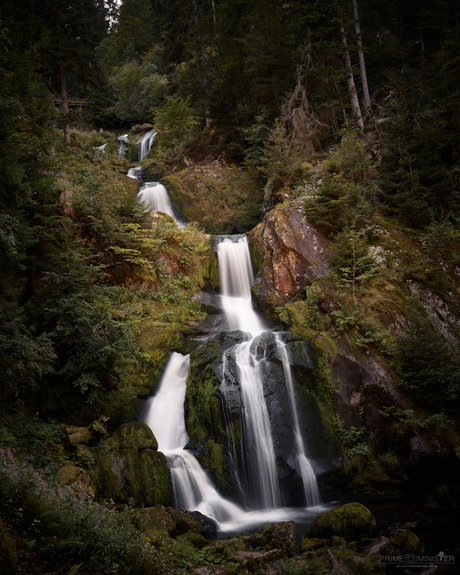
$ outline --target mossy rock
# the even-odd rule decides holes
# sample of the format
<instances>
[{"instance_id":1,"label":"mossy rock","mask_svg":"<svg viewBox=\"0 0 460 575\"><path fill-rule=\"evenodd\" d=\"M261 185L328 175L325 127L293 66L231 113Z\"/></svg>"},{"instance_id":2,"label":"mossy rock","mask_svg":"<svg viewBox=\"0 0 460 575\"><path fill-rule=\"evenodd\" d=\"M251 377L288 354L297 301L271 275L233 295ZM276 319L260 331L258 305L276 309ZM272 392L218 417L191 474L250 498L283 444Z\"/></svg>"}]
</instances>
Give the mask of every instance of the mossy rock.
<instances>
[{"instance_id":1,"label":"mossy rock","mask_svg":"<svg viewBox=\"0 0 460 575\"><path fill-rule=\"evenodd\" d=\"M15 575L18 571L18 559L15 541L8 532L1 518L0 519L0 573L3 575Z\"/></svg>"},{"instance_id":2,"label":"mossy rock","mask_svg":"<svg viewBox=\"0 0 460 575\"><path fill-rule=\"evenodd\" d=\"M188 531L177 538L178 541L185 541L191 544L195 547L199 549L209 546L210 542L202 535L193 531Z\"/></svg>"},{"instance_id":3,"label":"mossy rock","mask_svg":"<svg viewBox=\"0 0 460 575\"><path fill-rule=\"evenodd\" d=\"M335 535L347 539L353 539L367 537L371 537L377 534L377 528L376 521L370 510L363 505L355 502L344 505L326 512L315 519L306 532L307 537L326 538L331 538Z\"/></svg>"},{"instance_id":4,"label":"mossy rock","mask_svg":"<svg viewBox=\"0 0 460 575\"><path fill-rule=\"evenodd\" d=\"M158 443L151 429L143 422L137 421L139 422L132 422L121 425L116 431L113 436L113 438L122 445L134 445L140 451L148 449L158 450Z\"/></svg>"},{"instance_id":5,"label":"mossy rock","mask_svg":"<svg viewBox=\"0 0 460 575\"><path fill-rule=\"evenodd\" d=\"M329 539L325 538L304 538L301 543L301 552L304 553L315 550L330 544Z\"/></svg>"},{"instance_id":6,"label":"mossy rock","mask_svg":"<svg viewBox=\"0 0 460 575\"><path fill-rule=\"evenodd\" d=\"M76 486L84 491L94 497L96 494L96 487L88 471L70 463L61 468L58 472L58 480L62 485L71 486Z\"/></svg>"},{"instance_id":7,"label":"mossy rock","mask_svg":"<svg viewBox=\"0 0 460 575\"><path fill-rule=\"evenodd\" d=\"M339 536L332 536L331 541L332 546L336 546L340 547L342 546L346 546L347 543L345 539Z\"/></svg>"},{"instance_id":8,"label":"mossy rock","mask_svg":"<svg viewBox=\"0 0 460 575\"><path fill-rule=\"evenodd\" d=\"M406 529L399 532L389 540L389 542L380 549L380 555L393 555L422 554L425 552L423 544L418 537L414 533L407 529Z\"/></svg>"},{"instance_id":9,"label":"mossy rock","mask_svg":"<svg viewBox=\"0 0 460 575\"><path fill-rule=\"evenodd\" d=\"M99 481L99 491L102 496L123 502L134 499L137 504L151 507L157 504L167 504L169 500L168 473L165 455L157 451L158 444L150 428L144 422L133 422L125 424L118 428L112 437L101 443L96 451L96 458Z\"/></svg>"},{"instance_id":10,"label":"mossy rock","mask_svg":"<svg viewBox=\"0 0 460 575\"><path fill-rule=\"evenodd\" d=\"M177 530L175 522L164 506L160 505L155 505L157 506L140 509L136 509L131 512L131 517L132 521L136 527L147 533L152 532L155 534L159 531L166 532L170 537L175 537Z\"/></svg>"},{"instance_id":11,"label":"mossy rock","mask_svg":"<svg viewBox=\"0 0 460 575\"><path fill-rule=\"evenodd\" d=\"M197 222L209 233L226 234L242 233L251 229L258 223L263 199L256 181L242 169L227 164L221 160L217 160L211 163L195 165L169 175L162 180L174 202L179 206L181 211L188 221Z\"/></svg>"},{"instance_id":12,"label":"mossy rock","mask_svg":"<svg viewBox=\"0 0 460 575\"><path fill-rule=\"evenodd\" d=\"M168 507L166 510L168 514L172 517L177 529L177 535L181 535L189 531L197 533L201 533L202 525L197 521L188 513L184 511Z\"/></svg>"}]
</instances>

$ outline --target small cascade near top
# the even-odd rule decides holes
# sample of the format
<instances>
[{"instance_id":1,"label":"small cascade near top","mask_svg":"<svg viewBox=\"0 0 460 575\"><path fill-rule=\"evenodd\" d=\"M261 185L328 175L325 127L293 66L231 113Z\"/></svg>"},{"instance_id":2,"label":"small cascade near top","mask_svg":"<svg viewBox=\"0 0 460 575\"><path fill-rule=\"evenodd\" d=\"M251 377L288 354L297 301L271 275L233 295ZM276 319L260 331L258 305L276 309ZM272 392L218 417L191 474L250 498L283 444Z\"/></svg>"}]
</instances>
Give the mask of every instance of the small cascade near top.
<instances>
[{"instance_id":1,"label":"small cascade near top","mask_svg":"<svg viewBox=\"0 0 460 575\"><path fill-rule=\"evenodd\" d=\"M120 157L125 157L128 149L129 147L129 137L128 133L118 137L117 150L117 155Z\"/></svg>"},{"instance_id":2,"label":"small cascade near top","mask_svg":"<svg viewBox=\"0 0 460 575\"><path fill-rule=\"evenodd\" d=\"M156 130L152 129L139 136L137 143L137 157L138 161L140 161L147 157L148 153L149 153L156 135Z\"/></svg>"}]
</instances>

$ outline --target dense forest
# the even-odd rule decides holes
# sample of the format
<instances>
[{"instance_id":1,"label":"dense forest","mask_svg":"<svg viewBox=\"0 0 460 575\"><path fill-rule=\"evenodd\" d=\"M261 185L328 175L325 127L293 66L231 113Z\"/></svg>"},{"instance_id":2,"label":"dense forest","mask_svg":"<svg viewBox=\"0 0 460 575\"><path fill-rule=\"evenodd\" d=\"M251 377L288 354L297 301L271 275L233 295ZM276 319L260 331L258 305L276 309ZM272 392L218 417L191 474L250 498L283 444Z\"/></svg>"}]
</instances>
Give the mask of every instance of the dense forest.
<instances>
[{"instance_id":1,"label":"dense forest","mask_svg":"<svg viewBox=\"0 0 460 575\"><path fill-rule=\"evenodd\" d=\"M275 527L212 547L188 514L172 509L166 467L153 437L136 421L141 404L153 391L170 352L188 353L196 344L190 341L215 311L195 294L219 291L219 273L211 235L249 234L255 275L253 300L267 320L311 344L316 366L308 397L316 402L331 463L321 488L330 500L360 502L417 497L418 512L399 518L400 541L386 533L385 554L423 553L421 533L436 522L456 537L459 524L452 517L460 501L460 7L455 0L290 0L46 0L2 1L0 14L0 574L207 573L202 566L214 566L214 573L267 573L352 573L385 573L370 545L376 525L352 539L346 531L310 533L302 544L302 554L283 548ZM169 216L154 216L137 193L139 182L125 175L132 164L164 183L189 225L181 230ZM196 374L189 381L189 435L198 437L216 395ZM211 424L200 444L200 458L222 491L229 489L218 438ZM313 229L328 256L320 273L304 272L319 266L316 256L294 278L292 253L306 249L300 227ZM109 472L112 453L151 450L154 455L139 459L131 485L118 487ZM136 138L153 128L157 134L147 158L138 160ZM289 260L292 273L284 284L275 274ZM460 558L458 542L445 544L446 553ZM126 135L125 155L117 151L118 137ZM454 573L452 565L437 568L439 573ZM408 530L417 517L422 531Z\"/></svg>"}]
</instances>

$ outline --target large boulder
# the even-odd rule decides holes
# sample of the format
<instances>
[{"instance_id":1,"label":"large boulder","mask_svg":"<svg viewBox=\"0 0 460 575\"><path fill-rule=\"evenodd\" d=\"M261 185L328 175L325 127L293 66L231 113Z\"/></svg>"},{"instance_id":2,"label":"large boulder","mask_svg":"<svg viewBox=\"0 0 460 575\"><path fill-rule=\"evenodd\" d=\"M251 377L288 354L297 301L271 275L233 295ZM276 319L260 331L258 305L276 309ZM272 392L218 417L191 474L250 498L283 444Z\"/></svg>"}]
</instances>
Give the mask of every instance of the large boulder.
<instances>
[{"instance_id":1,"label":"large boulder","mask_svg":"<svg viewBox=\"0 0 460 575\"><path fill-rule=\"evenodd\" d=\"M144 422L130 422L119 427L111 437L100 444L96 454L96 459L99 478L99 486L103 496L122 502L128 502L131 498L140 505L151 506L158 504L166 505L169 501L168 473L165 455L157 451L158 447L157 441L149 427Z\"/></svg>"},{"instance_id":2,"label":"large boulder","mask_svg":"<svg viewBox=\"0 0 460 575\"><path fill-rule=\"evenodd\" d=\"M377 533L377 528L376 521L370 510L363 505L355 502L346 504L342 506L328 511L317 517L309 527L306 533L308 538L326 538L330 539L334 536L339 536L348 539L360 539L366 537L374 537Z\"/></svg>"},{"instance_id":3,"label":"large boulder","mask_svg":"<svg viewBox=\"0 0 460 575\"><path fill-rule=\"evenodd\" d=\"M316 276L325 274L328 268L328 258L329 252L327 238L307 222L301 202L296 201L279 205L266 214L263 224L263 230L260 237L260 250L262 265L256 277L253 287L253 295L264 311L269 314L273 312L276 307L283 305L302 293L306 285ZM253 240L258 241L255 236Z\"/></svg>"}]
</instances>

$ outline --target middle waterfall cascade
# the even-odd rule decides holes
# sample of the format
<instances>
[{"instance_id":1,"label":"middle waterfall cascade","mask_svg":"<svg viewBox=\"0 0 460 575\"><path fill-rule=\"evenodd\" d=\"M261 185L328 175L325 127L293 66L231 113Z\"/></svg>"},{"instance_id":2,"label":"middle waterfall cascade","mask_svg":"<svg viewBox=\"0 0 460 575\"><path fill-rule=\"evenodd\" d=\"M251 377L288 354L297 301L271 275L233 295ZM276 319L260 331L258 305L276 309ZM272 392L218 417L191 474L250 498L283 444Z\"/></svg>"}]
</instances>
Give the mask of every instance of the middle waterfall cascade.
<instances>
[{"instance_id":1,"label":"middle waterfall cascade","mask_svg":"<svg viewBox=\"0 0 460 575\"><path fill-rule=\"evenodd\" d=\"M222 292L221 301L230 331L245 331L244 341L228 348L223 355L222 388L232 384L226 381L226 366L232 362L236 367L242 406L241 417L241 462L238 463L234 437L229 437L230 460L235 464L234 478L242 493L246 509L256 509L252 511L245 510L220 495L195 457L185 447L189 440L185 425L184 405L190 357L172 353L156 394L150 399L145 419L158 441L158 449L167 455L176 506L192 511L196 510L216 520L220 532L236 531L271 521L284 521L299 517L300 522L325 510L319 503L320 499L315 475L306 454L295 403L293 382L286 347L281 337L269 331L253 309L250 294L253 277L247 240L244 236L236 240L224 239L217 247ZM303 483L305 508L286 507L278 476L276 455L267 405L264 395L264 380L269 372L267 354L264 348L267 335L276 348L276 355L284 373L286 393L289 398L287 416L291 424L297 476Z\"/></svg>"}]
</instances>

